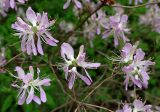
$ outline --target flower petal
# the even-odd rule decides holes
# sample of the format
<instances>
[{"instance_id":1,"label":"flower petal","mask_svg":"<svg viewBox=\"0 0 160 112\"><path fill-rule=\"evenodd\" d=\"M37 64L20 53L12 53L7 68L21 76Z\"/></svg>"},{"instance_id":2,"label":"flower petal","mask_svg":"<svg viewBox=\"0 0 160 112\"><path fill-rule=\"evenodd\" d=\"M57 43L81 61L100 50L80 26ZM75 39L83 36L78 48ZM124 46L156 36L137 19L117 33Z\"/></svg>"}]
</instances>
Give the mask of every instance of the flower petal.
<instances>
[{"instance_id":1,"label":"flower petal","mask_svg":"<svg viewBox=\"0 0 160 112\"><path fill-rule=\"evenodd\" d=\"M82 79L87 85L91 85L91 81L90 81L88 77L87 79L87 77L82 75L77 72L78 77Z\"/></svg>"},{"instance_id":2,"label":"flower petal","mask_svg":"<svg viewBox=\"0 0 160 112\"><path fill-rule=\"evenodd\" d=\"M66 43L63 43L61 46L61 56L66 60L71 59L69 60L74 60L74 51L70 44Z\"/></svg>"},{"instance_id":3,"label":"flower petal","mask_svg":"<svg viewBox=\"0 0 160 112\"><path fill-rule=\"evenodd\" d=\"M40 105L41 103L41 101L39 97L35 96L34 95L33 101L34 101L38 104Z\"/></svg>"},{"instance_id":4,"label":"flower petal","mask_svg":"<svg viewBox=\"0 0 160 112\"><path fill-rule=\"evenodd\" d=\"M40 54L43 55L44 55L41 43L40 37L38 37L37 48L39 49L37 49Z\"/></svg>"},{"instance_id":5,"label":"flower petal","mask_svg":"<svg viewBox=\"0 0 160 112\"><path fill-rule=\"evenodd\" d=\"M68 1L64 4L63 9L67 9L69 6L71 2L71 0L66 0Z\"/></svg>"},{"instance_id":6,"label":"flower petal","mask_svg":"<svg viewBox=\"0 0 160 112\"><path fill-rule=\"evenodd\" d=\"M27 105L28 104L33 100L34 96L34 88L32 86L29 92L29 94L26 100Z\"/></svg>"},{"instance_id":7,"label":"flower petal","mask_svg":"<svg viewBox=\"0 0 160 112\"><path fill-rule=\"evenodd\" d=\"M69 89L72 89L74 84L76 74L74 73L76 72L71 72L71 74L68 85Z\"/></svg>"},{"instance_id":8,"label":"flower petal","mask_svg":"<svg viewBox=\"0 0 160 112\"><path fill-rule=\"evenodd\" d=\"M42 102L46 102L47 98L46 100L46 94L42 87L40 85L39 89L40 87L40 98Z\"/></svg>"},{"instance_id":9,"label":"flower petal","mask_svg":"<svg viewBox=\"0 0 160 112\"><path fill-rule=\"evenodd\" d=\"M18 100L18 104L21 105L25 102L26 96L26 90L23 90L22 94L20 95Z\"/></svg>"},{"instance_id":10,"label":"flower petal","mask_svg":"<svg viewBox=\"0 0 160 112\"><path fill-rule=\"evenodd\" d=\"M28 20L32 23L33 26L36 26L37 21L37 17L35 12L33 11L31 7L29 7L26 12L26 16Z\"/></svg>"},{"instance_id":11,"label":"flower petal","mask_svg":"<svg viewBox=\"0 0 160 112\"><path fill-rule=\"evenodd\" d=\"M22 79L26 76L25 75L24 71L21 67L17 66L16 69L17 73L19 78Z\"/></svg>"}]
</instances>

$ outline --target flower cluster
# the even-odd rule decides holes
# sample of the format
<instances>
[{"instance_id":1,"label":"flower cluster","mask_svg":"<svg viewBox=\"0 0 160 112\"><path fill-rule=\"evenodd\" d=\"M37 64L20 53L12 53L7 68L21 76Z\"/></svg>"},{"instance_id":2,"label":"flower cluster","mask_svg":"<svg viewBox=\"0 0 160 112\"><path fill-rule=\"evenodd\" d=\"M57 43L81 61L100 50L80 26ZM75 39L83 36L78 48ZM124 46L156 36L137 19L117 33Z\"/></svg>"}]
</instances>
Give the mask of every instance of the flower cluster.
<instances>
[{"instance_id":1,"label":"flower cluster","mask_svg":"<svg viewBox=\"0 0 160 112\"><path fill-rule=\"evenodd\" d=\"M50 21L49 20L47 14L48 13L39 14L41 13L36 13L31 9L33 8L29 7L26 12L26 16L28 20L27 23L24 21L19 17L17 17L17 23L16 21L13 25L12 23L12 28L16 30L18 32L14 35L19 36L19 38L22 38L21 44L21 48L23 52L27 51L27 54L30 55L33 53L34 55L38 55L36 54L39 53L42 55L44 54L42 47L41 42L42 41L49 45L53 46L57 46L58 40L54 39L49 31L49 29L55 22L54 20Z\"/></svg>"},{"instance_id":2,"label":"flower cluster","mask_svg":"<svg viewBox=\"0 0 160 112\"><path fill-rule=\"evenodd\" d=\"M153 106L149 105L145 105L145 103L144 103L140 100L134 100L133 104L128 104L126 103L121 110L117 110L116 112L152 112L151 107Z\"/></svg>"},{"instance_id":3,"label":"flower cluster","mask_svg":"<svg viewBox=\"0 0 160 112\"><path fill-rule=\"evenodd\" d=\"M154 65L155 63L149 60L144 60L145 54L141 48L137 48L138 44L133 45L129 43L127 43L129 40L126 35L130 33L130 30L127 25L128 21L128 16L124 12L123 8L115 8L116 14L112 16L108 17L106 13L103 9L99 9L100 1L96 3L92 1L88 0L67 0L62 9L67 9L72 2L74 5L74 12L76 16L82 15L83 11L87 11L91 13L91 16L87 16L86 21L82 21L82 27L83 29L81 33L85 37L91 40L97 35L107 38L113 35L114 39L114 46L118 46L121 42L121 41L126 45L122 48L120 60L123 65L122 70L125 74L125 82L124 80L125 89L127 90L130 84L138 86L140 88L148 88L148 81L150 78L148 74L148 69L150 65ZM17 17L17 21L11 26L16 32L14 35L19 37L21 40L21 50L29 55L35 55L35 56L39 54L44 55L44 52L42 46L42 42L43 42L51 46L57 46L59 41L54 38L50 32L51 27L55 24L55 20L50 21L46 12L40 13L36 13L30 6L26 12L25 18ZM93 81L87 70L88 69L97 69L102 64L98 63L86 62L86 54L84 50L84 45L80 46L79 52L76 58L74 50L70 44L64 42L61 46L61 56L64 61L60 66L65 73L65 78L68 82L68 88L72 89L74 85L76 79L79 78L88 85L91 85ZM39 76L40 72L40 68L37 68L37 79L34 78L34 70L32 66L29 67L29 72L25 74L24 70L21 67L17 66L15 70L17 72L18 76L13 75L17 80L11 85L16 88L19 88L18 99L18 104L21 105L25 103L29 104L33 101L39 104L43 103L47 101L45 90L41 87L46 86L50 86L51 79L45 78L41 79ZM154 5L149 9L151 10L146 19L146 15L143 17L141 17L141 23L150 24L155 27L155 31L160 32L160 26L158 22L160 20L159 9L158 5ZM131 104L126 103L122 109L115 112L151 112L151 105L146 105L141 100L136 100ZM5 16L9 8L17 9L16 0L0 0L0 13ZM59 25L61 31L69 34L74 32L74 27L72 23L67 23L66 21L62 21ZM0 67L5 65L6 61L3 53L0 57ZM19 3L24 4L27 0L17 0ZM135 4L142 3L142 0L134 0ZM151 15L151 12L156 12L157 15ZM77 34L72 34L69 38L70 38ZM130 0L130 4L134 1ZM108 1L103 1L107 3Z\"/></svg>"},{"instance_id":4,"label":"flower cluster","mask_svg":"<svg viewBox=\"0 0 160 112\"><path fill-rule=\"evenodd\" d=\"M6 16L7 15L6 12L7 12L9 8L16 9L17 9L16 2L16 1L21 4L23 4L29 0L15 0L17 1L13 0L0 0L0 13L2 16Z\"/></svg>"},{"instance_id":5,"label":"flower cluster","mask_svg":"<svg viewBox=\"0 0 160 112\"><path fill-rule=\"evenodd\" d=\"M153 29L153 31L160 33L160 22L159 24L160 18L160 9L158 5L159 4L156 4L152 5L149 7L146 8L148 9L146 14L140 16L140 24L145 24L143 25L151 26ZM150 0L149 4L151 2Z\"/></svg>"},{"instance_id":6,"label":"flower cluster","mask_svg":"<svg viewBox=\"0 0 160 112\"><path fill-rule=\"evenodd\" d=\"M90 41L90 42L94 39L96 35L100 35L102 31L102 29L104 25L106 20L107 20L105 12L103 10L99 10L99 12L98 10L96 14L95 12L95 14L90 17L92 18L89 18L88 22L85 23L83 27L84 27L83 33L85 38L86 36Z\"/></svg>"},{"instance_id":7,"label":"flower cluster","mask_svg":"<svg viewBox=\"0 0 160 112\"><path fill-rule=\"evenodd\" d=\"M130 40L125 36L125 33L129 33L129 29L127 27L128 16L126 15L122 15L118 13L114 16L111 16L109 19L108 23L105 24L104 29L105 27L105 32L103 34L103 38L107 38L111 35L113 34L114 36L114 44L115 46L119 45L119 41L123 40L124 44L125 43Z\"/></svg>"},{"instance_id":8,"label":"flower cluster","mask_svg":"<svg viewBox=\"0 0 160 112\"><path fill-rule=\"evenodd\" d=\"M15 70L17 71L18 76L14 76L15 78L21 82L20 86L14 83L14 84L11 85L14 87L19 88L18 98L19 96L18 104L21 105L26 101L27 104L29 104L32 100L38 104L41 104L41 102L46 102L46 94L43 88L41 87L44 86L50 86L50 81L52 81L48 78L43 79L41 80L39 76L40 71L37 67L37 72L38 76L35 80L34 77L34 71L32 66L29 67L29 73L25 74L24 70L21 67L17 66ZM35 90L39 91L40 93L40 98L36 95L36 91Z\"/></svg>"},{"instance_id":9,"label":"flower cluster","mask_svg":"<svg viewBox=\"0 0 160 112\"><path fill-rule=\"evenodd\" d=\"M16 9L17 8L16 3L16 1L20 3L21 4L23 4L29 0L9 0L9 4L12 9Z\"/></svg>"},{"instance_id":10,"label":"flower cluster","mask_svg":"<svg viewBox=\"0 0 160 112\"><path fill-rule=\"evenodd\" d=\"M126 78L124 82L126 90L127 90L130 80L132 81L132 83L140 88L143 88L141 87L147 88L148 86L148 82L149 78L148 73L148 68L150 65L154 65L155 63L149 60L144 60L145 53L143 52L141 48L138 48L137 50L137 44L132 46L130 43L126 43L122 50L121 55L121 62L125 64L125 65L122 69L122 70L126 75L125 79Z\"/></svg>"},{"instance_id":11,"label":"flower cluster","mask_svg":"<svg viewBox=\"0 0 160 112\"><path fill-rule=\"evenodd\" d=\"M80 48L79 53L77 57L78 58L74 58L74 51L72 47L67 43L63 43L61 46L61 55L65 62L65 64L62 64L63 69L65 73L65 77L67 81L68 79L68 85L69 89L72 89L73 86L75 81L76 77L78 77L84 81L87 85L91 85L92 81L92 80L86 69L95 69L100 66L100 63L95 63L85 62L85 57L86 53L84 52L84 48L83 44ZM86 76L80 74L77 70L78 67L84 69L84 70L86 74Z\"/></svg>"}]
</instances>

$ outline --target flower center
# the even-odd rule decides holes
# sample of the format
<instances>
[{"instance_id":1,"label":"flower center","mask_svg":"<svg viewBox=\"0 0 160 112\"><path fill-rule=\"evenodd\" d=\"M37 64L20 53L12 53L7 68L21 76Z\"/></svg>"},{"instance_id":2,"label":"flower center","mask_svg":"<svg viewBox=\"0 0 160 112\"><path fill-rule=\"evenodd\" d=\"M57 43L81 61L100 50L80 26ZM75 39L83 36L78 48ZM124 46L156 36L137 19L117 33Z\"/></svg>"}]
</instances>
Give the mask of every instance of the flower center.
<instances>
[{"instance_id":1,"label":"flower center","mask_svg":"<svg viewBox=\"0 0 160 112\"><path fill-rule=\"evenodd\" d=\"M33 25L32 30L35 34L36 32L37 34L38 30L36 26L34 26Z\"/></svg>"}]
</instances>

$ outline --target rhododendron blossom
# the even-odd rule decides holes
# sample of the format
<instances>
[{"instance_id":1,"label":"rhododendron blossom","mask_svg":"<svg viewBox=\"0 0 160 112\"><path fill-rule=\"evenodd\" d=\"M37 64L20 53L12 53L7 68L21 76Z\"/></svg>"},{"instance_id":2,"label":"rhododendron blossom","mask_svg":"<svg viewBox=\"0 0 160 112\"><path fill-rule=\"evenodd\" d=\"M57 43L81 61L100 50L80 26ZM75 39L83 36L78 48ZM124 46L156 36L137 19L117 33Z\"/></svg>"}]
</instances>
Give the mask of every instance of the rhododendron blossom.
<instances>
[{"instance_id":1,"label":"rhododendron blossom","mask_svg":"<svg viewBox=\"0 0 160 112\"><path fill-rule=\"evenodd\" d=\"M54 20L50 21L48 19L47 13L39 14L41 13L36 13L29 7L26 12L26 16L28 20L27 22L23 21L20 17L17 17L17 22L15 22L12 26L12 28L16 30L18 32L14 35L19 36L19 38L22 38L21 44L21 48L23 52L27 51L27 54L30 55L31 55L32 52L34 55L38 55L36 54L39 53L42 55L44 54L42 47L41 42L42 41L49 45L53 46L57 46L58 40L54 39L50 33L49 32L50 29L49 29L55 22Z\"/></svg>"},{"instance_id":2,"label":"rhododendron blossom","mask_svg":"<svg viewBox=\"0 0 160 112\"><path fill-rule=\"evenodd\" d=\"M103 27L103 25L107 19L106 16L105 12L101 10L100 10L98 11L97 12L97 13L91 16L91 18L86 22L85 23L83 27L84 30L83 31L84 37L88 38L90 42L92 47L93 47L92 40L97 36L95 35L100 35Z\"/></svg>"},{"instance_id":3,"label":"rhododendron blossom","mask_svg":"<svg viewBox=\"0 0 160 112\"><path fill-rule=\"evenodd\" d=\"M77 57L78 58L74 58L74 51L70 44L66 43L63 43L61 46L61 55L65 62L65 64L62 64L64 72L65 72L65 77L67 81L68 79L68 85L69 89L72 89L73 86L76 78L78 77L84 81L87 85L91 85L92 81L91 77L90 76L86 70L87 69L95 69L100 66L100 63L95 63L85 62L85 57L86 53L84 52L84 48L83 44L80 48L79 53ZM77 68L79 68L79 67L83 68L85 72L86 76L82 75L78 72Z\"/></svg>"},{"instance_id":4,"label":"rhododendron blossom","mask_svg":"<svg viewBox=\"0 0 160 112\"><path fill-rule=\"evenodd\" d=\"M145 103L144 103L140 100L134 100L133 104L134 108L133 107L133 112L152 112L151 109L152 106L150 105L145 105Z\"/></svg>"},{"instance_id":5,"label":"rhododendron blossom","mask_svg":"<svg viewBox=\"0 0 160 112\"><path fill-rule=\"evenodd\" d=\"M132 108L127 104L126 103L123 107L123 109L115 111L118 112L132 112Z\"/></svg>"},{"instance_id":6,"label":"rhododendron blossom","mask_svg":"<svg viewBox=\"0 0 160 112\"><path fill-rule=\"evenodd\" d=\"M147 6L147 10L146 14L142 15L140 15L140 24L146 25L147 26L151 26L153 29L153 31L160 33L160 22L159 24L160 18L160 9L158 5L159 4L155 4L153 5L152 5L148 7ZM154 2L156 2L155 0Z\"/></svg>"},{"instance_id":7,"label":"rhododendron blossom","mask_svg":"<svg viewBox=\"0 0 160 112\"><path fill-rule=\"evenodd\" d=\"M21 4L23 4L27 1L29 0L0 0L0 13L2 16L6 16L7 15L6 12L7 12L9 8L16 9L17 9L16 2L16 1Z\"/></svg>"},{"instance_id":8,"label":"rhododendron blossom","mask_svg":"<svg viewBox=\"0 0 160 112\"><path fill-rule=\"evenodd\" d=\"M7 15L6 12L8 11L9 7L9 1L7 0L0 0L0 13L2 16L6 16Z\"/></svg>"},{"instance_id":9,"label":"rhododendron blossom","mask_svg":"<svg viewBox=\"0 0 160 112\"><path fill-rule=\"evenodd\" d=\"M105 31L103 34L103 38L107 38L111 35L113 34L114 36L114 44L115 46L119 45L119 41L123 40L124 43L130 40L125 36L125 33L129 33L129 29L127 27L128 16L127 15L123 15L117 14L115 16L111 16L109 19L108 23L107 23L104 25Z\"/></svg>"},{"instance_id":10,"label":"rhododendron blossom","mask_svg":"<svg viewBox=\"0 0 160 112\"><path fill-rule=\"evenodd\" d=\"M9 0L10 6L13 10L14 9L16 8L16 1L22 4L23 4L27 1L29 0Z\"/></svg>"},{"instance_id":11,"label":"rhododendron blossom","mask_svg":"<svg viewBox=\"0 0 160 112\"><path fill-rule=\"evenodd\" d=\"M12 83L12 86L20 89L18 95L18 104L21 105L26 101L27 104L29 104L32 100L38 104L41 104L41 102L46 102L47 98L46 100L46 94L43 88L41 87L44 86L50 86L50 81L52 81L48 78L40 79L39 75L40 71L38 68L37 71L38 76L35 80L34 77L34 71L32 66L29 67L29 73L25 74L24 70L21 67L17 66L15 70L17 71L18 76L13 76L18 79L21 83L20 86L14 83L13 85ZM40 98L36 95L36 91L34 90L37 90L37 92L40 92Z\"/></svg>"},{"instance_id":12,"label":"rhododendron blossom","mask_svg":"<svg viewBox=\"0 0 160 112\"><path fill-rule=\"evenodd\" d=\"M131 104L126 103L123 107L123 109L115 111L118 112L153 112L151 109L152 106L150 105L145 105L145 103L144 103L140 100L133 100L135 101Z\"/></svg>"},{"instance_id":13,"label":"rhododendron blossom","mask_svg":"<svg viewBox=\"0 0 160 112\"><path fill-rule=\"evenodd\" d=\"M77 8L82 8L82 6L81 2L78 1L80 0L66 0L68 1L64 4L63 9L67 9L72 1L73 3L73 5L74 3Z\"/></svg>"},{"instance_id":14,"label":"rhododendron blossom","mask_svg":"<svg viewBox=\"0 0 160 112\"><path fill-rule=\"evenodd\" d=\"M150 65L154 65L155 63L149 60L144 60L145 53L139 48L140 49L136 49L137 45L132 45L134 46L130 45L132 44L126 43L122 50L121 57L122 62L126 63L125 64L125 65L122 69L126 74L126 78L124 82L125 86L126 86L126 90L127 90L129 82L130 79L134 84L140 88L144 87L146 88L148 87L148 83L149 77L147 72Z\"/></svg>"}]
</instances>

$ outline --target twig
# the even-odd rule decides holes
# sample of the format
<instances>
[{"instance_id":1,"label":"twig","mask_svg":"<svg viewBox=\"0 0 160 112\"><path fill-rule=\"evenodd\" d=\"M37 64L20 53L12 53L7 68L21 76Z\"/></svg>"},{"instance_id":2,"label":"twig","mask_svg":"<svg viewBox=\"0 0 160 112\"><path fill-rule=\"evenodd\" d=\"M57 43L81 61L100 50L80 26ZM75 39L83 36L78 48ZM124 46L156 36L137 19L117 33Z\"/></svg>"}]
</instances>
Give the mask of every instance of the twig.
<instances>
[{"instance_id":1,"label":"twig","mask_svg":"<svg viewBox=\"0 0 160 112\"><path fill-rule=\"evenodd\" d=\"M9 60L6 64L7 65L8 64L18 57L24 53L22 52L20 53Z\"/></svg>"},{"instance_id":2,"label":"twig","mask_svg":"<svg viewBox=\"0 0 160 112\"><path fill-rule=\"evenodd\" d=\"M83 24L87 21L88 21L89 18L95 13L99 10L105 5L101 3L98 7L97 5L97 8L86 17L77 27L75 27L73 31L69 32L67 37L66 37L65 41L70 37L73 35L74 35L74 34L78 29L82 27Z\"/></svg>"},{"instance_id":3,"label":"twig","mask_svg":"<svg viewBox=\"0 0 160 112\"><path fill-rule=\"evenodd\" d=\"M83 103L84 105L93 107L105 110L108 112L115 112L107 108L96 105L85 103Z\"/></svg>"},{"instance_id":4,"label":"twig","mask_svg":"<svg viewBox=\"0 0 160 112\"><path fill-rule=\"evenodd\" d=\"M56 108L49 112L54 112L62 108L71 103L72 103L72 101L68 101L70 102L67 102L64 104Z\"/></svg>"},{"instance_id":5,"label":"twig","mask_svg":"<svg viewBox=\"0 0 160 112\"><path fill-rule=\"evenodd\" d=\"M104 80L99 84L90 92L88 94L82 101L84 101L97 89L105 82L110 79L114 77L116 75L113 75L115 68L114 68L112 73L110 77L109 77Z\"/></svg>"},{"instance_id":6,"label":"twig","mask_svg":"<svg viewBox=\"0 0 160 112\"><path fill-rule=\"evenodd\" d=\"M66 93L65 89L64 89L63 85L59 79L56 72L57 72L53 67L51 63L49 61L49 65L52 71L55 75L56 79L60 86L64 94L65 93Z\"/></svg>"},{"instance_id":7,"label":"twig","mask_svg":"<svg viewBox=\"0 0 160 112\"><path fill-rule=\"evenodd\" d=\"M118 7L131 9L136 8L138 8L150 5L159 4L160 2L150 2L152 3L147 3L139 5L131 6L118 5L112 5L112 7Z\"/></svg>"}]
</instances>

